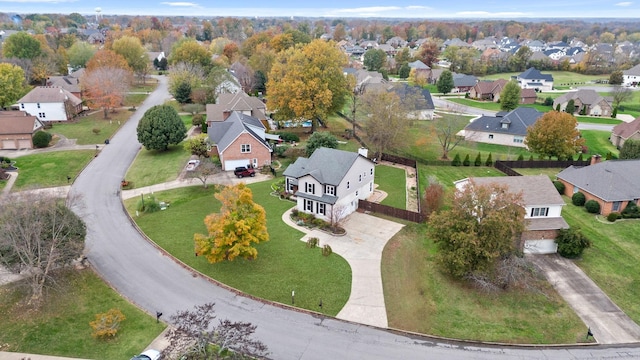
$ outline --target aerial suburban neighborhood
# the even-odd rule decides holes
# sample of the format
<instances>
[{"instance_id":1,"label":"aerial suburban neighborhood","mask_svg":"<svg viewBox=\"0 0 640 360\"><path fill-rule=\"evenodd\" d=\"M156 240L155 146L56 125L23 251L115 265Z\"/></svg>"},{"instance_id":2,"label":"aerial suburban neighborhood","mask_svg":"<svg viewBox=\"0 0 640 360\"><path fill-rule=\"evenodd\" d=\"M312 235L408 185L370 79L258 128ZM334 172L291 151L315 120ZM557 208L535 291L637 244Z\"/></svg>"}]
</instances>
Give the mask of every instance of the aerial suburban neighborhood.
<instances>
[{"instance_id":1,"label":"aerial suburban neighborhood","mask_svg":"<svg viewBox=\"0 0 640 360\"><path fill-rule=\"evenodd\" d=\"M640 86L640 29L638 21L620 18L547 20L525 17L508 20L485 15L475 19L386 15L348 16L355 9L330 15L298 16L228 15L196 14L180 15L187 3L161 3L158 8L176 7L170 15L138 14L97 8L66 12L1 10L0 15L0 342L0 359L349 359L476 358L483 359L640 357L640 271ZM418 13L422 7L397 7Z\"/></svg>"}]
</instances>

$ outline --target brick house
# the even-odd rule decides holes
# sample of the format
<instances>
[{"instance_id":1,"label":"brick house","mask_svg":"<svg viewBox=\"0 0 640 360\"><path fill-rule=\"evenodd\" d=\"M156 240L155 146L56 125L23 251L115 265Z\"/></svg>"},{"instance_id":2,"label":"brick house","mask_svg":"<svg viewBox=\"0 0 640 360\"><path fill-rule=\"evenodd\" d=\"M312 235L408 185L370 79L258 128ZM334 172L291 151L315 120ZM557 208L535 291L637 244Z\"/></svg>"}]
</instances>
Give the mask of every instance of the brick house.
<instances>
[{"instance_id":1,"label":"brick house","mask_svg":"<svg viewBox=\"0 0 640 360\"><path fill-rule=\"evenodd\" d=\"M584 111L584 115L597 116L611 116L613 110L612 99L601 96L595 90L585 89L580 89L580 90L564 94L554 100L553 105L553 110L560 106L560 111L566 111L567 104L570 100L574 100L574 113L580 113Z\"/></svg>"},{"instance_id":2,"label":"brick house","mask_svg":"<svg viewBox=\"0 0 640 360\"><path fill-rule=\"evenodd\" d=\"M629 139L640 141L640 117L628 123L624 122L617 125L612 129L612 133L610 137L611 143L619 149L621 149L625 141Z\"/></svg>"},{"instance_id":3,"label":"brick house","mask_svg":"<svg viewBox=\"0 0 640 360\"><path fill-rule=\"evenodd\" d=\"M562 217L561 212L565 203L548 176L544 175L530 176L488 177L467 178L454 182L456 189L462 190L469 184L484 185L495 184L506 185L511 193L521 193L525 209L525 230L520 236L519 248L526 254L547 254L557 252L557 245L555 239L560 229L566 229L570 227Z\"/></svg>"},{"instance_id":4,"label":"brick house","mask_svg":"<svg viewBox=\"0 0 640 360\"><path fill-rule=\"evenodd\" d=\"M26 112L20 111L0 111L0 149L6 150L25 149L33 149L32 137L34 133L43 127L42 123L37 117L28 115Z\"/></svg>"}]
</instances>

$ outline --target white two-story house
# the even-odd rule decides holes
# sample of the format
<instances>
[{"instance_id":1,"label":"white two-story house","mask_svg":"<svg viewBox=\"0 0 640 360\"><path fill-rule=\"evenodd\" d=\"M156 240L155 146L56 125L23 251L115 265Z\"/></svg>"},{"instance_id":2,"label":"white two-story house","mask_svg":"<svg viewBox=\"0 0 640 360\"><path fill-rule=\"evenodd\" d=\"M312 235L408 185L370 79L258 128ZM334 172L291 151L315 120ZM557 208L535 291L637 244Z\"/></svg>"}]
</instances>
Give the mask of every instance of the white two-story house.
<instances>
[{"instance_id":1,"label":"white two-story house","mask_svg":"<svg viewBox=\"0 0 640 360\"><path fill-rule=\"evenodd\" d=\"M327 148L319 148L308 158L300 157L284 171L286 193L294 194L297 199L297 209L303 212L313 214L317 217L326 221L331 221L332 214L342 217L354 212L358 207L358 201L366 199L374 192L375 163L362 155L357 153Z\"/></svg>"},{"instance_id":2,"label":"white two-story house","mask_svg":"<svg viewBox=\"0 0 640 360\"><path fill-rule=\"evenodd\" d=\"M77 97L70 92L60 87L50 86L40 86L33 89L18 101L19 106L19 110L24 111L32 116L36 116L41 122L61 122L73 119L76 115L82 111L82 100Z\"/></svg>"},{"instance_id":3,"label":"white two-story house","mask_svg":"<svg viewBox=\"0 0 640 360\"><path fill-rule=\"evenodd\" d=\"M557 253L557 245L555 241L559 229L570 228L560 213L565 203L548 176L544 175L535 176L482 177L467 178L454 182L456 189L461 190L470 184L482 186L493 184L506 185L510 192L522 194L525 210L525 230L522 234L519 246L524 253L535 254Z\"/></svg>"},{"instance_id":4,"label":"white two-story house","mask_svg":"<svg viewBox=\"0 0 640 360\"><path fill-rule=\"evenodd\" d=\"M532 67L514 77L520 86L521 89L533 89L542 92L549 91L553 90L553 76L550 74L543 74L538 70Z\"/></svg>"}]
</instances>

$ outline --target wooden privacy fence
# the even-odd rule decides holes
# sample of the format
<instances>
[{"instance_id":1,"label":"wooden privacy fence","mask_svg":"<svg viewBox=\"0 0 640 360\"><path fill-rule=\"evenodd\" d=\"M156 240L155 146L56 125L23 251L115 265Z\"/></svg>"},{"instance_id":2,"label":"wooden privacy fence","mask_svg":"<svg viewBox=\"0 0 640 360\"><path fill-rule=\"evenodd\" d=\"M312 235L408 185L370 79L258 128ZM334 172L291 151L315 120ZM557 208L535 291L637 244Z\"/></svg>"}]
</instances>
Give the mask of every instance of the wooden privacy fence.
<instances>
[{"instance_id":1,"label":"wooden privacy fence","mask_svg":"<svg viewBox=\"0 0 640 360\"><path fill-rule=\"evenodd\" d=\"M386 153L382 153L381 158L382 161L388 161L394 163L412 167L416 169L417 163L416 165L416 160L406 158L398 156L392 155Z\"/></svg>"},{"instance_id":2,"label":"wooden privacy fence","mask_svg":"<svg viewBox=\"0 0 640 360\"><path fill-rule=\"evenodd\" d=\"M504 161L498 160L494 163L494 167L498 170L509 176L520 176L522 175L512 168L565 168L573 165L581 167L590 165L590 160L568 160L564 161L552 160L538 160L530 161L526 160L518 161Z\"/></svg>"},{"instance_id":3,"label":"wooden privacy fence","mask_svg":"<svg viewBox=\"0 0 640 360\"><path fill-rule=\"evenodd\" d=\"M403 209L401 209L364 200L359 200L358 210L371 212L378 213L410 221L417 223L421 223L427 220L426 214L424 214Z\"/></svg>"}]
</instances>

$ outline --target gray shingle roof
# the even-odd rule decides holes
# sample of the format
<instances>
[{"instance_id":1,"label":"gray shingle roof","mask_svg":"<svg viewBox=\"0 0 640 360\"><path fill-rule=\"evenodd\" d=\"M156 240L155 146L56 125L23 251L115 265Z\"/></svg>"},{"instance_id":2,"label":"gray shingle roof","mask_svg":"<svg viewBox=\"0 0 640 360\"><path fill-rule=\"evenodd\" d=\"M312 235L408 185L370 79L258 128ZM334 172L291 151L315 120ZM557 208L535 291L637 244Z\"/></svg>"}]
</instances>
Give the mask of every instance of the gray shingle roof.
<instances>
[{"instance_id":1,"label":"gray shingle roof","mask_svg":"<svg viewBox=\"0 0 640 360\"><path fill-rule=\"evenodd\" d=\"M580 89L580 90L564 94L557 98L554 102L556 104L561 104L568 101L572 99L579 99L583 104L587 105L591 105L596 104L605 99L594 90L588 89Z\"/></svg>"},{"instance_id":2,"label":"gray shingle roof","mask_svg":"<svg viewBox=\"0 0 640 360\"><path fill-rule=\"evenodd\" d=\"M640 160L610 160L584 167L579 167L571 166L558 174L557 177L581 189L594 195L607 202L632 200L640 198Z\"/></svg>"},{"instance_id":3,"label":"gray shingle roof","mask_svg":"<svg viewBox=\"0 0 640 360\"><path fill-rule=\"evenodd\" d=\"M28 115L26 112L20 111L0 111L0 135L32 134L38 129L43 126L37 117Z\"/></svg>"},{"instance_id":4,"label":"gray shingle roof","mask_svg":"<svg viewBox=\"0 0 640 360\"><path fill-rule=\"evenodd\" d=\"M41 86L33 89L18 101L18 103L62 103L66 100L70 100L73 105L79 105L82 101L70 92L59 87L53 87Z\"/></svg>"},{"instance_id":5,"label":"gray shingle roof","mask_svg":"<svg viewBox=\"0 0 640 360\"><path fill-rule=\"evenodd\" d=\"M495 183L508 186L510 192L517 193L522 192L523 201L526 206L559 205L564 205L565 203L548 176L544 175L534 175L530 176L517 176L495 177L473 177L468 179L473 181L478 185L486 185Z\"/></svg>"},{"instance_id":6,"label":"gray shingle roof","mask_svg":"<svg viewBox=\"0 0 640 360\"><path fill-rule=\"evenodd\" d=\"M322 184L338 186L353 164L360 155L357 153L334 149L322 147L315 150L313 154L308 158L299 157L293 164L290 164L282 175L294 178L300 178L309 174Z\"/></svg>"},{"instance_id":7,"label":"gray shingle roof","mask_svg":"<svg viewBox=\"0 0 640 360\"><path fill-rule=\"evenodd\" d=\"M250 134L266 147L270 149L268 143L253 131L249 125L265 129L259 119L234 111L229 116L226 120L219 122L212 122L208 130L209 139L218 147L219 151L223 151L234 142L236 138L245 132Z\"/></svg>"},{"instance_id":8,"label":"gray shingle roof","mask_svg":"<svg viewBox=\"0 0 640 360\"><path fill-rule=\"evenodd\" d=\"M528 69L522 73L518 76L521 80L522 79L541 80L540 79L548 81L553 81L553 76L550 74L544 74L540 73L540 71L532 67Z\"/></svg>"},{"instance_id":9,"label":"gray shingle roof","mask_svg":"<svg viewBox=\"0 0 640 360\"><path fill-rule=\"evenodd\" d=\"M465 127L465 130L500 133L526 136L528 127L532 125L544 114L532 108L519 107L505 114L504 112L498 113L497 116L482 116L474 120ZM502 127L503 122L511 124L506 129Z\"/></svg>"},{"instance_id":10,"label":"gray shingle roof","mask_svg":"<svg viewBox=\"0 0 640 360\"><path fill-rule=\"evenodd\" d=\"M636 118L636 119L629 123L623 122L615 126L612 130L612 134L619 136L625 140L635 134L635 133L640 132L640 117Z\"/></svg>"}]
</instances>

